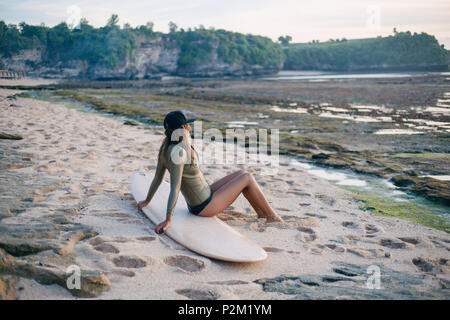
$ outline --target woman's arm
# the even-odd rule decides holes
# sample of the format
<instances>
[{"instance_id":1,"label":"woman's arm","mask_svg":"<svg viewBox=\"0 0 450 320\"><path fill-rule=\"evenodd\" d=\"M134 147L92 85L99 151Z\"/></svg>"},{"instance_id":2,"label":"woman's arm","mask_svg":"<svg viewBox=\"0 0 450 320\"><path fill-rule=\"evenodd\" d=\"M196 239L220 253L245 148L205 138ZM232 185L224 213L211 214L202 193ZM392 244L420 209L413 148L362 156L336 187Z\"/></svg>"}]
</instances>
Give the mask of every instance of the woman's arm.
<instances>
[{"instance_id":1,"label":"woman's arm","mask_svg":"<svg viewBox=\"0 0 450 320\"><path fill-rule=\"evenodd\" d=\"M168 200L166 215L167 215L167 218L171 218L172 215L175 208L176 204L179 194L181 186L182 174L183 174L184 164L182 163L180 164L173 165L170 176L170 192Z\"/></svg>"},{"instance_id":2,"label":"woman's arm","mask_svg":"<svg viewBox=\"0 0 450 320\"><path fill-rule=\"evenodd\" d=\"M140 211L144 207L148 205L161 183L165 174L166 169L163 164L160 158L158 161L157 166L155 171L155 175L150 186L145 200L139 202L138 204L138 208Z\"/></svg>"},{"instance_id":3,"label":"woman's arm","mask_svg":"<svg viewBox=\"0 0 450 320\"><path fill-rule=\"evenodd\" d=\"M155 171L155 175L151 184L148 191L147 196L145 200L146 202L150 202L156 192L162 181L164 177L166 170L161 160L158 160L157 166Z\"/></svg>"},{"instance_id":4,"label":"woman's arm","mask_svg":"<svg viewBox=\"0 0 450 320\"><path fill-rule=\"evenodd\" d=\"M173 150L171 157L174 152L178 152L177 154L176 161L172 161L173 159L172 156L169 161L169 165L171 166L170 175L170 193L169 195L166 213L166 220L158 225L155 229L156 232L159 233L165 232L170 226L172 219L173 212L175 208L179 194L181 186L182 176L185 162L187 158L185 150L176 146Z\"/></svg>"}]
</instances>

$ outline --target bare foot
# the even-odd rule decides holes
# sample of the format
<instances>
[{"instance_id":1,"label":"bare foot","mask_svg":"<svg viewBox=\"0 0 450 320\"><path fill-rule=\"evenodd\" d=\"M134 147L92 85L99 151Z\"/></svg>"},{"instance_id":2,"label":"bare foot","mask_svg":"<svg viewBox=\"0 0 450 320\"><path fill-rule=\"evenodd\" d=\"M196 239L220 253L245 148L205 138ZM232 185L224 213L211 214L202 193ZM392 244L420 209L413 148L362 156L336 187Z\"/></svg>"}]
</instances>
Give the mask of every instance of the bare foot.
<instances>
[{"instance_id":1,"label":"bare foot","mask_svg":"<svg viewBox=\"0 0 450 320\"><path fill-rule=\"evenodd\" d=\"M272 214L274 215L270 215L266 217L264 218L266 218L266 222L284 222L283 219L276 214Z\"/></svg>"},{"instance_id":2,"label":"bare foot","mask_svg":"<svg viewBox=\"0 0 450 320\"><path fill-rule=\"evenodd\" d=\"M267 215L262 212L263 211L257 210L259 211L256 211L258 219L265 218L266 220L266 222L285 222L275 213Z\"/></svg>"}]
</instances>

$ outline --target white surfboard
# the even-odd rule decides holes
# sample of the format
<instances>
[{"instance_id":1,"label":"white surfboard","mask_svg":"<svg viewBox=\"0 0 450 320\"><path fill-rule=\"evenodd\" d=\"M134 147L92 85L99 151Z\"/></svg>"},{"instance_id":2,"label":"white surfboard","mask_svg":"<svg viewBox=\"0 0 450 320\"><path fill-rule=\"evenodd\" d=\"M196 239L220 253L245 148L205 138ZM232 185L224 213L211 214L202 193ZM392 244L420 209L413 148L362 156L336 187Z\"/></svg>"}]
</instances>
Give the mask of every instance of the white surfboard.
<instances>
[{"instance_id":1,"label":"white surfboard","mask_svg":"<svg viewBox=\"0 0 450 320\"><path fill-rule=\"evenodd\" d=\"M265 260L268 254L259 246L238 232L216 217L202 217L191 214L188 210L186 202L183 196L180 192L174 212L171 226L165 233L171 238L185 247L195 252L204 256L225 261L238 262L255 262ZM144 214L155 224L159 224L165 220L168 198L170 191L170 186L167 182L163 181L154 196L149 205L143 209ZM131 186L132 194L137 202L144 200L146 196L154 175L154 171L147 173L137 173L132 177Z\"/></svg>"}]
</instances>

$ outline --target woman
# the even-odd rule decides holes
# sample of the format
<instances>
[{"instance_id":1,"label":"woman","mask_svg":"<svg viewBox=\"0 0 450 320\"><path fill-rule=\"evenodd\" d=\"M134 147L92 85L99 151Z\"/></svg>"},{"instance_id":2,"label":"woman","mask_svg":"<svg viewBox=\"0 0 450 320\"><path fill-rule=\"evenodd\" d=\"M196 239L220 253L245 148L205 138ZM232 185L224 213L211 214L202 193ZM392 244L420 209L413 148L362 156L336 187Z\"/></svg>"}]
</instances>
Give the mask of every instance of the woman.
<instances>
[{"instance_id":1,"label":"woman","mask_svg":"<svg viewBox=\"0 0 450 320\"><path fill-rule=\"evenodd\" d=\"M172 111L166 115L164 120L165 138L159 150L158 159L155 175L148 192L146 199L138 203L139 210L148 205L163 179L166 169L170 172L170 192L166 214L166 220L159 224L154 230L159 234L165 232L171 225L173 213L180 189L187 202L189 211L193 214L205 217L212 217L223 211L232 204L241 193L246 197L256 212L259 218L266 218L266 222L282 221L269 204L257 183L251 174L242 170L237 171L209 185L206 181L198 166L196 153L191 144L190 129L189 123L195 119L187 120L182 111Z\"/></svg>"}]
</instances>

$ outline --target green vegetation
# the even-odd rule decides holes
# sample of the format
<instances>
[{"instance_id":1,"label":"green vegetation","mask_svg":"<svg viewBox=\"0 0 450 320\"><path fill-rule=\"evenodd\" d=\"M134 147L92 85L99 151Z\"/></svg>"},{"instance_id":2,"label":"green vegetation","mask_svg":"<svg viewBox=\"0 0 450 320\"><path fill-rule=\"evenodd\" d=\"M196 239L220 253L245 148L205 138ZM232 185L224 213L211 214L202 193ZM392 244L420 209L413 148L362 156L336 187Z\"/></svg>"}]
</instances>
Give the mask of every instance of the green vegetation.
<instances>
[{"instance_id":1,"label":"green vegetation","mask_svg":"<svg viewBox=\"0 0 450 320\"><path fill-rule=\"evenodd\" d=\"M284 69L346 70L370 68L410 66L431 65L442 65L447 64L447 60L449 56L443 45L440 45L434 36L425 33L397 32L394 28L394 34L387 37L381 37L365 39L345 40L347 39L336 40L332 40L322 43L315 41L310 43L294 44L289 45L285 50L286 58Z\"/></svg>"},{"instance_id":2,"label":"green vegetation","mask_svg":"<svg viewBox=\"0 0 450 320\"><path fill-rule=\"evenodd\" d=\"M113 14L104 27L94 28L84 18L77 27L72 29L65 23L61 23L53 27L48 27L44 25L34 26L21 22L19 26L11 24L7 25L4 21L0 21L0 56L10 57L25 49L40 49L43 53L43 65L63 64L72 60L79 60L86 61L90 66L101 65L112 68L125 61L136 47L138 37L161 37L165 44L169 46L175 43L180 49L178 64L181 72L212 58L213 49L217 49L217 56L227 63L244 63L250 65L260 65L266 67L281 68L284 60L284 55L280 45L266 37L236 33L223 30L206 29L202 27L187 30L179 29L173 21L169 23L170 30L168 34L153 31L153 23L149 22L144 26L133 28L127 23L122 28L118 25L119 17ZM35 67L34 61L30 61L26 64L31 67Z\"/></svg>"},{"instance_id":3,"label":"green vegetation","mask_svg":"<svg viewBox=\"0 0 450 320\"><path fill-rule=\"evenodd\" d=\"M214 60L214 56L227 63L234 63L246 66L260 65L266 69L291 69L344 70L440 65L445 65L449 59L448 51L438 43L435 37L425 33L397 32L394 28L394 35L367 39L347 40L332 40L322 43L316 40L309 43L289 44L292 39L289 35L278 37L279 43L273 42L270 38L248 34L244 34L213 28L206 29L202 26L192 29L181 29L173 22L168 23L170 31L166 34L154 31L152 22L133 28L127 23L120 27L118 15L112 15L104 27L94 28L84 18L76 28L71 28L64 22L53 27L29 25L23 22L18 25L10 24L0 21L0 56L11 57L26 49L36 49L42 52L42 66L63 66L71 61L86 61L89 67L100 66L112 68L124 63L127 58L132 59L132 52L143 38L161 38L166 47L178 46L180 53L177 64L179 73L192 71L199 66ZM32 68L40 67L35 61L27 60L26 65Z\"/></svg>"},{"instance_id":4,"label":"green vegetation","mask_svg":"<svg viewBox=\"0 0 450 320\"><path fill-rule=\"evenodd\" d=\"M353 198L364 203L360 208L364 210L368 210L377 215L388 216L395 217L412 221L426 226L445 231L445 232L450 233L450 224L447 219L430 213L428 207L406 202L396 202L386 197L378 197L368 192L355 192Z\"/></svg>"},{"instance_id":5,"label":"green vegetation","mask_svg":"<svg viewBox=\"0 0 450 320\"><path fill-rule=\"evenodd\" d=\"M129 29L121 29L117 24L117 17L113 16L105 27L97 28L90 26L86 20L82 20L78 28L70 29L66 23L61 23L51 28L44 25L36 26L29 25L23 22L17 26L11 24L7 25L2 21L0 21L0 54L7 58L19 53L20 50L27 49L38 49L43 51L43 65L53 65L60 63L64 63L71 60L82 60L87 61L89 65L100 64L110 67L114 67L122 60L130 55L135 46L135 33L142 33L146 31L139 28L133 31ZM33 62L31 60L28 65L33 66Z\"/></svg>"},{"instance_id":6,"label":"green vegetation","mask_svg":"<svg viewBox=\"0 0 450 320\"><path fill-rule=\"evenodd\" d=\"M268 38L254 35L237 33L228 31L221 29L216 30L212 29L206 29L202 27L193 30L189 29L186 31L182 29L177 32L172 32L168 35L176 40L181 50L178 64L180 68L185 68L203 62L208 59L210 59L213 48L217 48L217 54L224 62L253 65L260 65L266 67L281 68L284 60L284 56L281 47Z\"/></svg>"},{"instance_id":7,"label":"green vegetation","mask_svg":"<svg viewBox=\"0 0 450 320\"><path fill-rule=\"evenodd\" d=\"M292 37L288 35L284 36L280 36L278 39L278 40L283 46L287 46L292 39Z\"/></svg>"}]
</instances>

